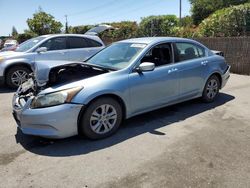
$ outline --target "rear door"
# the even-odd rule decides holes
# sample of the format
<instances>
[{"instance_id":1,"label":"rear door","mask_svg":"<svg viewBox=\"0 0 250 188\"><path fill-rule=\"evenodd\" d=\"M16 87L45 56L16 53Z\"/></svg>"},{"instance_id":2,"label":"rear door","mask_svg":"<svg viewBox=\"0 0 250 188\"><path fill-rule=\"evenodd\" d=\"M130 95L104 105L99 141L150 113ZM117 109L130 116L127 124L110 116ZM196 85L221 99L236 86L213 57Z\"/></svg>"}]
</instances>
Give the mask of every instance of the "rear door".
<instances>
[{"instance_id":1,"label":"rear door","mask_svg":"<svg viewBox=\"0 0 250 188\"><path fill-rule=\"evenodd\" d=\"M47 51L45 52L36 53L35 58L36 61L41 60L68 60L69 58L68 50L67 48L66 37L56 37L54 38L48 39L48 40L41 44L38 48L42 47L46 47L47 49Z\"/></svg>"},{"instance_id":2,"label":"rear door","mask_svg":"<svg viewBox=\"0 0 250 188\"><path fill-rule=\"evenodd\" d=\"M204 85L204 80L206 76L207 66L208 61L209 61L207 57L206 50L202 47L198 45L193 43L183 42L179 42L175 43L175 62L178 70L179 76L179 97L180 99L185 98L193 97L202 92Z\"/></svg>"},{"instance_id":3,"label":"rear door","mask_svg":"<svg viewBox=\"0 0 250 188\"><path fill-rule=\"evenodd\" d=\"M83 61L87 59L92 56L98 52L103 48L101 43L98 42L94 40L88 38L75 36L70 36L72 37L68 37L69 55L69 59L73 61Z\"/></svg>"}]
</instances>

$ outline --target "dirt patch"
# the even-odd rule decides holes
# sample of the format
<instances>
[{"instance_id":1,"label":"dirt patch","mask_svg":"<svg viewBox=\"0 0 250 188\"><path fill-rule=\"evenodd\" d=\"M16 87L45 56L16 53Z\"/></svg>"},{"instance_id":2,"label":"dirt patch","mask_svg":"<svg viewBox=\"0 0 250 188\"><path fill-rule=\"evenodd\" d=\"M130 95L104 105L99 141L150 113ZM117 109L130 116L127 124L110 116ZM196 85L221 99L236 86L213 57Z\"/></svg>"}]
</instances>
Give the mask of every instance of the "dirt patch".
<instances>
[{"instance_id":1,"label":"dirt patch","mask_svg":"<svg viewBox=\"0 0 250 188\"><path fill-rule=\"evenodd\" d=\"M3 166L7 165L11 163L18 157L27 151L23 150L20 150L22 151L18 151L13 153L0 154L0 165L4 165Z\"/></svg>"}]
</instances>

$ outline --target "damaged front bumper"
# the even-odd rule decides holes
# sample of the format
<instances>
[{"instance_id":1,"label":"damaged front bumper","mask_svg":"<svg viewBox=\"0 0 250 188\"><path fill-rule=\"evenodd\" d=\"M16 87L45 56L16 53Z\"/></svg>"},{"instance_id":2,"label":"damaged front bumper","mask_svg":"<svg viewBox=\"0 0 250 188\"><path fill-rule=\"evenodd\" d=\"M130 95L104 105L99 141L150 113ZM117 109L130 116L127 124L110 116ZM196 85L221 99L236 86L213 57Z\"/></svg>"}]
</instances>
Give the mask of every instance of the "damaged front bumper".
<instances>
[{"instance_id":1,"label":"damaged front bumper","mask_svg":"<svg viewBox=\"0 0 250 188\"><path fill-rule=\"evenodd\" d=\"M25 134L39 136L49 138L64 138L76 135L78 134L78 128L77 124L79 114L83 106L83 105L79 104L75 104L67 103L55 106L35 109L29 108L33 98L32 96L26 98L20 95L17 91L13 97L12 106L13 104L13 116L17 124L21 131Z\"/></svg>"}]
</instances>

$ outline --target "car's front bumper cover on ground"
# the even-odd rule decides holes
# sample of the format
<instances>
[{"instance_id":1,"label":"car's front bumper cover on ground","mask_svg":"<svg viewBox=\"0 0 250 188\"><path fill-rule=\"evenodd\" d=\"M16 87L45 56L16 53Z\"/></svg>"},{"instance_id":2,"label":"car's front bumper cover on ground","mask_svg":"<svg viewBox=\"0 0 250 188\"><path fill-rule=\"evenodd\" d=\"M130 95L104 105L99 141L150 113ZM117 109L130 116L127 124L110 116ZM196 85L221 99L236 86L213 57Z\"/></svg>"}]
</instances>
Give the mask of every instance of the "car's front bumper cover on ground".
<instances>
[{"instance_id":1,"label":"car's front bumper cover on ground","mask_svg":"<svg viewBox=\"0 0 250 188\"><path fill-rule=\"evenodd\" d=\"M71 136L78 134L78 130L77 126L78 116L83 106L84 105L78 104L64 104L51 107L42 108L36 109L31 109L30 104L32 100L31 97L29 100L25 101L20 98L16 92L13 98L13 115L19 127L24 134L34 135L39 136L50 138L63 138Z\"/></svg>"}]
</instances>

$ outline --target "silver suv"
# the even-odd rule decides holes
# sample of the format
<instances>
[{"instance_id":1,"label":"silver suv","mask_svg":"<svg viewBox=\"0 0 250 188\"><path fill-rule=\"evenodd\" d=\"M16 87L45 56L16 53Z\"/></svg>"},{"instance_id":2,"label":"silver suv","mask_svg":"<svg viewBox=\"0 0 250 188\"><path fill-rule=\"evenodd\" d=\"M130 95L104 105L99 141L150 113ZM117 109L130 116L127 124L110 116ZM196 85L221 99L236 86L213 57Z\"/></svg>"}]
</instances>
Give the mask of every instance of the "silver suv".
<instances>
[{"instance_id":1,"label":"silver suv","mask_svg":"<svg viewBox=\"0 0 250 188\"><path fill-rule=\"evenodd\" d=\"M27 79L29 74L32 71L31 66L33 62L43 60L58 60L79 61L83 61L87 59L95 54L105 47L104 43L102 41L96 34L110 28L112 26L97 26L99 27L93 28L83 35L77 34L56 34L40 36L29 40L23 43L19 46L15 52L0 52L0 82L5 83L11 88L16 88Z\"/></svg>"}]
</instances>

